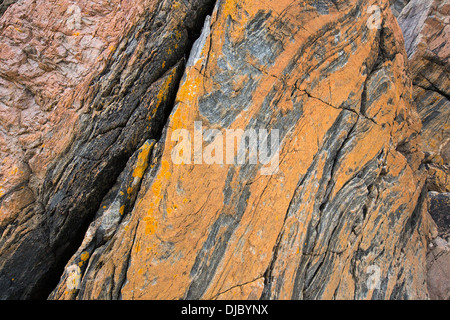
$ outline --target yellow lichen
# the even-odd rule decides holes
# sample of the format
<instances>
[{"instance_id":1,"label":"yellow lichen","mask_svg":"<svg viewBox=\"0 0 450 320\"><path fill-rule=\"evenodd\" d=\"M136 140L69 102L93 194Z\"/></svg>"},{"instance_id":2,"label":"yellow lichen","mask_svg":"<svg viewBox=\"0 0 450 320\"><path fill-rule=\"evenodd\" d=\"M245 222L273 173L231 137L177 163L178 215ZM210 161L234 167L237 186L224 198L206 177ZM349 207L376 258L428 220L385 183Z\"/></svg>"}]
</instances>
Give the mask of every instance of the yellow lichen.
<instances>
[{"instance_id":1,"label":"yellow lichen","mask_svg":"<svg viewBox=\"0 0 450 320\"><path fill-rule=\"evenodd\" d=\"M158 222L151 216L147 216L149 217L145 217L144 220L146 223L145 229L145 233L146 235L150 235L154 234L158 225Z\"/></svg>"},{"instance_id":2,"label":"yellow lichen","mask_svg":"<svg viewBox=\"0 0 450 320\"><path fill-rule=\"evenodd\" d=\"M187 101L194 97L195 94L200 87L201 81L202 81L200 77L190 77L181 86L177 95L177 100L182 101Z\"/></svg>"},{"instance_id":3,"label":"yellow lichen","mask_svg":"<svg viewBox=\"0 0 450 320\"><path fill-rule=\"evenodd\" d=\"M173 8L174 10L179 9L181 5L180 2L176 1L175 1L172 6L173 6Z\"/></svg>"},{"instance_id":4,"label":"yellow lichen","mask_svg":"<svg viewBox=\"0 0 450 320\"><path fill-rule=\"evenodd\" d=\"M153 114L155 114L160 104L167 99L167 97L169 90L171 82L172 83L174 75L175 75L176 70L175 67L172 71L172 72L167 78L161 87L161 88L157 95L157 101L156 106L153 111ZM163 64L163 69L165 65L165 61Z\"/></svg>"},{"instance_id":5,"label":"yellow lichen","mask_svg":"<svg viewBox=\"0 0 450 320\"><path fill-rule=\"evenodd\" d=\"M142 178L148 166L148 157L151 150L154 144L154 141L150 142L152 143L146 142L141 148L141 152L139 153L137 163L135 168L133 172L133 177L135 177Z\"/></svg>"},{"instance_id":6,"label":"yellow lichen","mask_svg":"<svg viewBox=\"0 0 450 320\"><path fill-rule=\"evenodd\" d=\"M80 255L81 260L84 261L88 260L89 256L89 252L85 251Z\"/></svg>"},{"instance_id":7,"label":"yellow lichen","mask_svg":"<svg viewBox=\"0 0 450 320\"><path fill-rule=\"evenodd\" d=\"M152 190L155 196L159 196L161 191L162 185L161 181L159 179L155 179L157 180L153 183L152 188Z\"/></svg>"}]
</instances>

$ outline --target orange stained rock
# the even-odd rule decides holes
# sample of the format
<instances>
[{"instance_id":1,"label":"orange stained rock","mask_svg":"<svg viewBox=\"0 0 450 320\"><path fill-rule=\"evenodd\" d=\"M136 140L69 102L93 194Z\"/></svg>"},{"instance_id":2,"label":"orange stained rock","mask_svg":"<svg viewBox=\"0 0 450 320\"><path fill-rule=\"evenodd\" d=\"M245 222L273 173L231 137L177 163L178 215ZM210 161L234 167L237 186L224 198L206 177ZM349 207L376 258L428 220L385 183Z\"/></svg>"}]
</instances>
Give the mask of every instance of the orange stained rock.
<instances>
[{"instance_id":1,"label":"orange stained rock","mask_svg":"<svg viewBox=\"0 0 450 320\"><path fill-rule=\"evenodd\" d=\"M284 45L273 66L262 66L262 72L252 96L251 107L242 111L233 120L229 128L245 128L257 114L272 88L281 87L277 104L272 106L273 112L280 110L287 112L296 108L291 99L291 92L295 87L303 101L303 112L297 123L281 143L279 172L271 176L257 176L244 186L235 179L243 168L234 166L235 174L229 184L236 194L247 186L249 195L240 221L230 238L213 277L202 295L203 298L225 297L246 298L254 291L259 296L262 289L246 289L244 284L261 279L273 258L272 253L280 233L296 230L296 238L291 247L281 252L283 266L278 269L285 277L281 298L289 298L293 290L288 286L295 281L295 269L303 255L301 243L306 241L306 226L314 219L314 197L320 185L313 183L301 187L309 198L302 201L294 216L285 217L298 182L312 164L325 139L326 134L342 112L344 103L356 102L344 123L349 126L349 130L341 132L340 139L352 141L353 149L341 158L333 177L334 185L330 198L335 197L345 184L374 157L382 152L394 154L404 164L404 157L389 147L390 136L397 133L393 131L396 108L403 108L408 111L409 105L397 104L387 108L387 102L391 97L396 103L401 94L411 89L400 82L404 60L395 59L391 66L394 76L390 81L389 91L370 108L367 114L360 114L360 99L367 76L361 69L378 50L375 31L369 31L364 42L360 34L366 19L344 23L339 33L353 32L350 41L327 48L327 62L309 71L309 79L296 88L296 81L308 66L318 62L309 56L315 52L312 46L305 47L290 75L282 73L292 61L302 44L313 36L332 39L331 35L318 35L321 29L329 23L345 16L353 7L349 3L340 13L331 9L329 14L318 17L316 11L308 12L301 4L288 1L240 1L224 1L213 15L211 32L196 64L188 68L178 93L176 106L171 116L160 168L147 193L142 196L142 201L133 212L140 222L136 231L137 243L143 247L153 247L155 251L133 250L122 296L127 299L172 299L183 298L194 280L192 270L217 220L227 216L238 219L236 209L227 204L229 200L224 194L230 165L174 165L170 153L177 141L170 141L171 133L180 128L191 130L193 121L203 120L207 127L207 121L198 110L200 97L220 89L221 84L213 81L219 71L219 61L224 55L225 39L236 44L245 37L246 25L260 12L272 12L267 24L270 29L277 20L284 18L293 30L292 38L289 42L286 35L280 35ZM346 262L359 244L363 245L372 231L367 230L367 235L359 236L354 244L348 246L348 234L343 235L335 245L346 251L342 256L336 255L332 268L337 274L331 276L323 297L332 298L341 284L353 291L356 284L348 278L349 267ZM408 169L401 177L398 186L400 194L409 189L415 192L398 199L399 204L408 199L417 199L416 180L412 171ZM313 80L318 79L323 69L340 56L348 56L347 61L312 87ZM314 181L319 181L322 177L327 156L325 152L317 162ZM234 85L237 90L249 80L245 76L236 75ZM225 236L227 228L225 224L216 230L218 239ZM351 138L351 126L357 123L359 134ZM326 248L317 244L318 255L324 255ZM229 17L233 21L228 33L227 25ZM180 204L176 211L171 208L172 203ZM251 56L247 63L258 63ZM405 135L405 129L396 129ZM376 208L371 216L376 217ZM150 284L148 279L157 279ZM370 221L365 225L369 230ZM396 161L389 166L395 167Z\"/></svg>"}]
</instances>

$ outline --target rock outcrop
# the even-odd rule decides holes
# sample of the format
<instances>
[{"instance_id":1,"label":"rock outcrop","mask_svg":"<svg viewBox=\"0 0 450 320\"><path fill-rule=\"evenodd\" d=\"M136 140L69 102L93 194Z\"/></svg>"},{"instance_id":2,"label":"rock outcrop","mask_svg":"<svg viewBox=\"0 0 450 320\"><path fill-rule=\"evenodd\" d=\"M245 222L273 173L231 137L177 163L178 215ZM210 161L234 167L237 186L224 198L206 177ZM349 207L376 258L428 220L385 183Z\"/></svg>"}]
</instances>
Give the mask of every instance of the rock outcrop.
<instances>
[{"instance_id":1,"label":"rock outcrop","mask_svg":"<svg viewBox=\"0 0 450 320\"><path fill-rule=\"evenodd\" d=\"M426 298L425 257L427 242L425 171L420 165L423 156L417 148L420 122L411 101L411 83L406 74L406 56L399 28L386 3L380 10L379 28L371 24L370 1L306 3L226 0L218 2L211 18L206 19L202 34L192 52L175 101L175 105L160 143L155 149L155 165L145 176L134 208L121 223L113 237L89 256L87 268L80 277L79 290L72 291L69 263L67 271L51 298L103 299L108 298L137 299L341 299ZM279 169L268 173L262 164L219 164L222 145L228 129L280 130ZM204 161L199 165L200 152L187 157L191 145L181 151L176 148L181 128L190 133L183 139L196 138L195 121L201 122L201 132L206 135ZM260 149L268 139L256 143ZM175 164L178 155L185 163Z\"/></svg>"},{"instance_id":2,"label":"rock outcrop","mask_svg":"<svg viewBox=\"0 0 450 320\"><path fill-rule=\"evenodd\" d=\"M119 1L84 1L78 6L27 0L12 5L0 19L0 59L2 186L0 198L0 299L37 298L65 299L428 299L426 257L432 230L427 213L427 172L423 162L421 123L415 104L402 32L386 1L364 0L279 1L231 0L208 1L144 0L131 3Z\"/></svg>"},{"instance_id":3,"label":"rock outcrop","mask_svg":"<svg viewBox=\"0 0 450 320\"><path fill-rule=\"evenodd\" d=\"M0 61L1 121L2 131L0 146L2 161L0 170L2 182L0 204L0 298L32 298L47 295L55 286L68 259L76 250L104 197L113 186L130 157L147 139L159 139L165 120L170 112L176 90L184 68L184 55L189 49L198 24L210 9L209 2L200 0L190 1L187 5L177 1L160 1L146 0L135 2L111 1L82 1L74 5L69 2L21 1L8 8L7 14L2 16L0 22Z\"/></svg>"},{"instance_id":4,"label":"rock outcrop","mask_svg":"<svg viewBox=\"0 0 450 320\"><path fill-rule=\"evenodd\" d=\"M450 48L448 41L450 34L449 26L450 0L436 1L432 0L422 1L412 0L404 9L398 18L405 37L405 44L410 62L410 69L414 86L413 96L423 123L422 136L422 149L427 152L425 162L428 173L427 186L430 191L430 199L429 212L437 226L437 232L433 234L433 238L427 257L428 272L427 276L430 298L448 300L450 296L450 257L449 253L450 211L450 156L450 78Z\"/></svg>"},{"instance_id":5,"label":"rock outcrop","mask_svg":"<svg viewBox=\"0 0 450 320\"><path fill-rule=\"evenodd\" d=\"M414 99L423 124L422 134L423 138L423 150L435 155L433 162L437 164L449 163L450 159L450 80L449 76L450 72L450 45L448 41L450 34L448 26L450 13L450 1L430 0L423 1L413 0L404 9L398 19L404 35L406 48L410 62L410 71L413 79L414 89Z\"/></svg>"},{"instance_id":6,"label":"rock outcrop","mask_svg":"<svg viewBox=\"0 0 450 320\"><path fill-rule=\"evenodd\" d=\"M430 199L429 210L435 224L432 233L432 237L433 239L429 246L429 251L427 255L427 282L430 299L437 300L450 300L450 214L450 193L445 193L429 192Z\"/></svg>"},{"instance_id":7,"label":"rock outcrop","mask_svg":"<svg viewBox=\"0 0 450 320\"><path fill-rule=\"evenodd\" d=\"M17 1L18 0L0 0L0 17L2 16L9 6Z\"/></svg>"},{"instance_id":8,"label":"rock outcrop","mask_svg":"<svg viewBox=\"0 0 450 320\"><path fill-rule=\"evenodd\" d=\"M395 17L398 17L402 11L404 7L408 4L410 0L390 0L390 7Z\"/></svg>"}]
</instances>

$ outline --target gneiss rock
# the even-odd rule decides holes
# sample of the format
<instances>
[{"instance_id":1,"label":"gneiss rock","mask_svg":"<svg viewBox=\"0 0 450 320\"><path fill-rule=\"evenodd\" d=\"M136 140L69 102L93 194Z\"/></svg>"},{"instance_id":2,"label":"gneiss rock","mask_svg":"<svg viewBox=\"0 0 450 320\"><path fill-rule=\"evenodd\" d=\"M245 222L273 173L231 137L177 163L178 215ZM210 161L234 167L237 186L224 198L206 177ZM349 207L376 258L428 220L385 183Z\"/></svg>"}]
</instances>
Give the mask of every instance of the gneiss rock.
<instances>
[{"instance_id":1,"label":"gneiss rock","mask_svg":"<svg viewBox=\"0 0 450 320\"><path fill-rule=\"evenodd\" d=\"M412 100L412 85L407 73L407 59L400 28L385 1L354 1L248 1L219 0L210 19L206 19L202 34L193 49L175 100L175 105L155 153L156 166L144 177L134 208L121 222L112 238L94 252L74 298L81 299L332 299L414 299L427 298L425 257L429 233L426 215L426 170L420 165L424 155L419 150L421 125ZM227 129L280 130L279 165L271 174L261 172L262 164L196 163L174 164L173 152L180 140L175 135L185 130L194 135L194 121L202 122L203 130L216 129L224 135ZM220 135L216 130L205 142L211 157ZM63 292L67 282L63 282L55 291ZM368 9L377 4L378 10Z\"/></svg>"},{"instance_id":2,"label":"gneiss rock","mask_svg":"<svg viewBox=\"0 0 450 320\"><path fill-rule=\"evenodd\" d=\"M65 271L58 286L58 291L53 292L50 297L51 299L60 298L69 299L74 296L79 288L79 283L84 273L94 251L108 241L116 231L119 224L123 218L130 210L134 205L137 194L140 189L142 179L151 161L151 154L156 141L152 140L145 142L141 148L130 158L122 174L118 177L117 182L113 188L107 194L102 202L94 220L89 227L81 245L67 264ZM71 278L72 271L75 271L75 279Z\"/></svg>"},{"instance_id":3,"label":"gneiss rock","mask_svg":"<svg viewBox=\"0 0 450 320\"><path fill-rule=\"evenodd\" d=\"M398 17L402 11L404 7L408 4L410 0L390 0L391 7L390 5L390 7L395 17Z\"/></svg>"},{"instance_id":4,"label":"gneiss rock","mask_svg":"<svg viewBox=\"0 0 450 320\"><path fill-rule=\"evenodd\" d=\"M430 245L431 249L427 256L428 277L427 281L430 299L437 300L450 300L450 276L449 278L450 270L450 243L441 237L436 237Z\"/></svg>"},{"instance_id":5,"label":"gneiss rock","mask_svg":"<svg viewBox=\"0 0 450 320\"><path fill-rule=\"evenodd\" d=\"M450 48L448 43L449 29L450 0L436 1L432 0L422 1L412 0L404 9L399 17L399 22L405 37L405 44L410 62L410 71L412 75L414 86L413 95L423 123L422 136L422 147L427 153L424 161L428 170L427 188L431 190L429 212L437 225L439 237L434 236L433 242L427 256L427 280L430 298L447 300L450 296L450 279L449 275L450 261L448 247L442 244L449 240L448 237L450 230L449 216L450 212L449 200L450 182L450 104L449 95L450 81L449 77L450 67L449 59L450 55Z\"/></svg>"},{"instance_id":6,"label":"gneiss rock","mask_svg":"<svg viewBox=\"0 0 450 320\"><path fill-rule=\"evenodd\" d=\"M46 298L56 285L64 267L79 246L102 201L113 186L131 156L149 139L158 139L172 106L176 90L184 68L184 57L200 24L211 6L211 1L196 0L191 2L145 0L132 2L112 1L100 4L96 1L58 2L24 0L11 5L0 19L0 123L1 185L0 206L0 299Z\"/></svg>"},{"instance_id":7,"label":"gneiss rock","mask_svg":"<svg viewBox=\"0 0 450 320\"><path fill-rule=\"evenodd\" d=\"M450 70L450 45L448 41L450 36L448 26L450 14L450 0L412 0L404 9L398 19L404 35L406 48L409 58L410 72L412 76L414 87L413 96L423 123L422 133L424 150L440 156L445 163L449 163L450 159L450 80L449 76Z\"/></svg>"},{"instance_id":8,"label":"gneiss rock","mask_svg":"<svg viewBox=\"0 0 450 320\"><path fill-rule=\"evenodd\" d=\"M0 0L0 17L2 16L9 6L17 1L18 0Z\"/></svg>"},{"instance_id":9,"label":"gneiss rock","mask_svg":"<svg viewBox=\"0 0 450 320\"><path fill-rule=\"evenodd\" d=\"M429 209L431 215L436 224L438 234L436 235L448 241L450 240L450 193L440 193L432 191L433 192L429 192L429 196L430 200Z\"/></svg>"}]
</instances>

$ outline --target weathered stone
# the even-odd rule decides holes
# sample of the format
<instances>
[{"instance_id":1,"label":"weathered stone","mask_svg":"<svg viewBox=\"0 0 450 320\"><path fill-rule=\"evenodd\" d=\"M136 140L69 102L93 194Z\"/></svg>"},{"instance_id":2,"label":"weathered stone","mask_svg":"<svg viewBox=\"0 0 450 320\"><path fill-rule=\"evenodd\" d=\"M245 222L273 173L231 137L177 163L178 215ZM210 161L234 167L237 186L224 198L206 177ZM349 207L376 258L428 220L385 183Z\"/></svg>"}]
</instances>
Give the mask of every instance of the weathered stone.
<instances>
[{"instance_id":1,"label":"weathered stone","mask_svg":"<svg viewBox=\"0 0 450 320\"><path fill-rule=\"evenodd\" d=\"M428 299L427 266L438 260L425 259L430 240L437 232L427 212L426 165L438 165L436 157L423 158L421 128L401 30L386 0L317 1L219 0L202 0L80 1L78 5L27 0L12 4L0 19L0 151L2 156L0 202L0 299L52 298L56 299ZM228 152L226 141L230 130L255 130L246 150ZM435 296L446 296L433 282L428 283ZM180 152L179 147L187 143L188 132L193 143ZM250 164L255 149L258 161ZM265 160L261 151L270 147Z\"/></svg>"},{"instance_id":2,"label":"weathered stone","mask_svg":"<svg viewBox=\"0 0 450 320\"><path fill-rule=\"evenodd\" d=\"M0 0L0 17L2 16L9 6L16 2L18 0Z\"/></svg>"},{"instance_id":3,"label":"weathered stone","mask_svg":"<svg viewBox=\"0 0 450 320\"><path fill-rule=\"evenodd\" d=\"M116 184L108 193L103 200L94 220L89 227L81 245L66 266L65 271L58 286L58 291L53 292L50 296L51 299L69 299L75 296L79 287L70 282L74 280L78 282L83 276L90 258L94 251L103 245L113 236L124 216L133 208L137 194L140 189L142 179L150 163L150 158L155 142L154 140L146 141L142 147L130 158L125 169L118 178ZM76 279L70 277L74 269L76 272Z\"/></svg>"},{"instance_id":4,"label":"weathered stone","mask_svg":"<svg viewBox=\"0 0 450 320\"><path fill-rule=\"evenodd\" d=\"M80 284L77 299L254 299L400 299L427 298L425 257L427 241L425 170L421 165L423 154L419 150L420 122L412 101L412 87L406 71L407 61L400 29L386 2L380 8L379 26L368 23L372 19L369 7L379 1L242 1L224 0L218 2L211 18L206 20L203 32L194 48L177 94L175 106L155 154L156 166L145 177L134 208L122 222L114 236L103 246L95 250ZM177 129L187 129L194 138L194 121L202 121L204 130L217 129L225 136L225 129L278 129L281 142L279 149L279 170L262 174L263 164L174 164L172 155L176 142L173 135ZM222 143L217 132L207 144Z\"/></svg>"},{"instance_id":5,"label":"weathered stone","mask_svg":"<svg viewBox=\"0 0 450 320\"><path fill-rule=\"evenodd\" d=\"M449 76L450 70L450 45L448 41L450 34L450 30L448 26L450 17L450 0L412 0L404 9L398 19L404 35L406 48L410 62L410 71L412 75L414 86L413 96L423 123L423 150L440 155L447 164L450 160L450 88L450 80Z\"/></svg>"},{"instance_id":6,"label":"weathered stone","mask_svg":"<svg viewBox=\"0 0 450 320\"><path fill-rule=\"evenodd\" d=\"M56 284L64 266L79 245L103 198L113 186L132 154L148 139L158 139L172 106L175 93L184 68L184 56L196 34L197 24L210 9L210 0L196 0L188 2L145 0L136 2L110 1L49 2L25 0L13 4L0 19L0 124L2 128L0 139L1 166L0 213L0 298L7 299L46 297Z\"/></svg>"},{"instance_id":7,"label":"weathered stone","mask_svg":"<svg viewBox=\"0 0 450 320\"><path fill-rule=\"evenodd\" d=\"M433 191L429 193L429 207L430 217L434 222L432 237L432 241L429 245L429 250L427 254L427 283L430 299L437 300L450 300L450 212L450 193L440 193Z\"/></svg>"},{"instance_id":8,"label":"weathered stone","mask_svg":"<svg viewBox=\"0 0 450 320\"><path fill-rule=\"evenodd\" d=\"M447 240L450 240L450 193L447 192L443 193L433 192L429 193L430 200L429 211L431 216L437 225L438 233L436 236L438 236Z\"/></svg>"},{"instance_id":9,"label":"weathered stone","mask_svg":"<svg viewBox=\"0 0 450 320\"><path fill-rule=\"evenodd\" d=\"M408 4L410 0L390 0L390 7L395 17L398 17L402 11L404 7Z\"/></svg>"},{"instance_id":10,"label":"weathered stone","mask_svg":"<svg viewBox=\"0 0 450 320\"><path fill-rule=\"evenodd\" d=\"M404 34L405 44L410 62L410 71L413 79L414 87L413 96L423 123L422 136L422 149L428 152L425 160L428 171L427 186L429 190L440 192L450 192L450 172L449 168L450 154L450 104L449 95L450 81L449 77L450 67L449 59L450 49L448 42L449 36L449 23L450 1L446 0L442 1L428 0L424 1L412 0L404 9L398 19ZM427 280L431 299L448 299L450 290L450 281L448 275L449 263L448 252L443 253L441 249L433 248L427 254L428 267ZM431 193L429 210L432 217L437 222L440 236L447 237L450 229L448 197L444 194Z\"/></svg>"},{"instance_id":11,"label":"weathered stone","mask_svg":"<svg viewBox=\"0 0 450 320\"><path fill-rule=\"evenodd\" d=\"M430 299L437 300L450 300L450 244L445 240L439 237L436 237L431 244L431 249L427 256L428 276L428 290L430 295Z\"/></svg>"},{"instance_id":12,"label":"weathered stone","mask_svg":"<svg viewBox=\"0 0 450 320\"><path fill-rule=\"evenodd\" d=\"M445 165L441 164L440 165L436 164L427 164L428 171L428 175L427 184L428 190L432 191L441 192L450 192L450 168L448 164Z\"/></svg>"}]
</instances>

